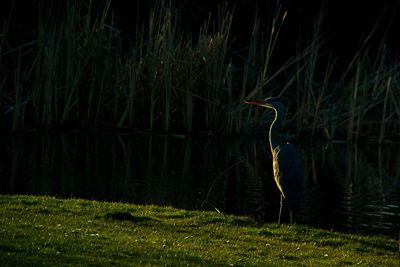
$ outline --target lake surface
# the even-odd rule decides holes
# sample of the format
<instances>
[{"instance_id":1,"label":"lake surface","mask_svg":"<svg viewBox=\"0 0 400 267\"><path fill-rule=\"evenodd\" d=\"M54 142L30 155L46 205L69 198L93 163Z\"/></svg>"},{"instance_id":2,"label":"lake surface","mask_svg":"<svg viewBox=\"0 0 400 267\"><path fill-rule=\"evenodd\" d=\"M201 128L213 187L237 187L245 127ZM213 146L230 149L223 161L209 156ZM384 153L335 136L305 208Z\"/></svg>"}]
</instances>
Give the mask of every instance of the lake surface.
<instances>
[{"instance_id":1,"label":"lake surface","mask_svg":"<svg viewBox=\"0 0 400 267\"><path fill-rule=\"evenodd\" d=\"M2 138L2 145L0 149L0 194L28 194L119 201L142 204L169 205L180 208L214 210L231 214L249 215L261 221L277 222L279 207L279 192L273 180L271 157L268 145L264 140L136 135L72 134L25 134ZM374 144L362 144L328 143L321 145L299 144L295 143L302 160L304 169L304 202L300 213L295 216L296 222L333 230L378 233L398 238L400 221L400 146L396 144L381 146ZM289 222L288 209L283 209L282 222Z\"/></svg>"}]
</instances>

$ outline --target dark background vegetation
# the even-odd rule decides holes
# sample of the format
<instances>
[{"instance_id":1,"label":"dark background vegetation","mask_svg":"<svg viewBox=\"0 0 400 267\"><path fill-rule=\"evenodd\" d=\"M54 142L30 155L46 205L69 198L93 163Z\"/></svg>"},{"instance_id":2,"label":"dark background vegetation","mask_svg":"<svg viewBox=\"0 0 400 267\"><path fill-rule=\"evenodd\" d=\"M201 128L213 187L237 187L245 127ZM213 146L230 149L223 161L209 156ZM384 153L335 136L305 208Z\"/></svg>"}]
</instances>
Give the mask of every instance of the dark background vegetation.
<instances>
[{"instance_id":1,"label":"dark background vegetation","mask_svg":"<svg viewBox=\"0 0 400 267\"><path fill-rule=\"evenodd\" d=\"M289 104L289 120L285 126L297 132L305 131L331 138L344 138L353 139L354 135L359 136L362 131L367 130L366 135L382 141L386 136L397 139L399 127L396 117L400 116L398 102L387 100L398 96L397 80L396 75L400 49L400 36L398 32L400 21L398 1L302 1L290 0L278 2L271 0L199 1L177 0L171 2L175 13L179 18L179 28L196 43L199 31L211 13L210 28L217 27L215 22L218 18L218 7L227 2L228 10L233 9L232 25L230 31L228 53L224 59L224 63L232 63L235 67L233 88L240 88L239 82L235 79L241 72L243 62L247 56L255 18L260 18L260 32L268 32L271 28L271 24L277 5L281 4L282 10L288 12L280 31L271 61L271 69L278 69L287 60L305 50L316 40L322 40L323 45L317 49L318 64L314 65L311 85L298 85L305 83L300 76L281 97ZM12 115L12 111L18 101L5 101L14 97L11 73L16 70L24 74L19 76L28 76L33 67L23 63L34 61L37 54L35 47L29 50L21 47L37 39L40 26L40 13L51 10L52 14L45 15L43 25L51 25L51 17L61 22L66 20L64 11L73 3L80 2L87 6L90 1L36 1L8 0L2 1L0 11L3 28L8 24L7 35L2 35L2 56L0 68L3 72L4 81L1 96L2 111L1 124L4 128L18 130L23 129L62 128L98 128L112 126L133 129L137 128L168 132L248 133L246 129L260 123L259 119L252 120L248 118L260 118L260 112L254 112L246 116L237 114L232 106L241 104L245 95L233 92L233 96L237 99L224 106L222 102L228 95L221 95L216 108L225 112L217 115L213 125L209 125L209 115L205 110L206 103L196 103L193 119L194 127L187 127L173 121L179 121L177 114L180 96L175 93L175 107L171 107L172 120L171 127L166 127L165 117L155 117L155 128L147 122L149 114L145 112L145 106L137 108L135 123L126 123L122 120L101 115L103 124L89 117L79 121L82 116L76 115L67 120L41 121L30 117L29 105L31 101L28 97L23 121L18 121L22 115ZM156 1L120 1L112 0L109 13L113 23L112 27L118 31L120 53L129 57L141 25L148 26L150 10L156 7ZM360 103L354 99L360 95L351 91L354 86L368 87L376 79L375 74L382 80L374 88L373 92L381 85L385 88L391 86L385 93L377 93L375 97L369 97L372 93L365 88L361 90ZM285 79L297 75L306 77L307 72L301 73L309 64L304 63L304 68L300 67L295 70L288 70L275 80L283 88ZM90 13L94 18L102 12L105 1L93 1ZM332 70L329 76L329 84L320 99L317 95L322 89L314 89L323 84L329 65L332 64ZM229 117L240 117L240 122L235 122L233 126L215 126L226 120L227 112ZM343 105L348 109L322 112L320 106ZM245 93L252 93L251 88L256 86L256 79L247 85ZM335 83L344 88L342 92L334 94L336 89L330 89ZM318 120L305 114L318 112L322 114ZM317 38L315 34L315 24L322 17ZM277 91L267 90L257 96L266 96ZM378 65L386 70L371 74ZM205 98L211 102L204 94L198 92L199 98ZM319 106L315 109L306 109L305 106ZM316 90L311 92L306 90L307 86ZM344 75L342 70L347 69L351 70ZM258 75L263 64L259 68L254 75ZM362 50L362 56L354 56ZM346 81L340 79L344 76L348 77ZM32 78L26 78L25 85ZM305 128L300 125L314 125ZM383 117L378 114L385 110ZM360 86L360 80L366 83ZM141 120L137 114L143 114ZM358 63L352 65L353 59ZM372 122L375 126L367 126ZM338 95L346 97L341 99Z\"/></svg>"},{"instance_id":2,"label":"dark background vegetation","mask_svg":"<svg viewBox=\"0 0 400 267\"><path fill-rule=\"evenodd\" d=\"M397 31L400 23L399 5L400 1L396 0L370 1L319 1L293 0L281 0L280 2L284 9L288 11L288 16L283 28L279 43L279 52L283 54L291 53L300 38L307 39L311 38L313 23L322 10L324 11L324 33L329 39L329 46L339 58L344 61L349 59L359 47L360 43L377 23L379 27L379 31L374 38L377 46L382 38L386 38L388 45L394 56L398 55L400 48L400 36ZM259 16L266 25L273 13L273 9L276 5L277 0L233 0L227 1L223 0L207 1L173 0L174 5L179 9L182 20L189 30L197 32L210 12L216 13L219 5L226 2L234 8L233 33L236 47L246 46L252 30L255 15ZM11 18L11 32L13 44L20 45L35 38L38 19L38 11L40 6L53 5L58 2L65 4L66 1L57 1L39 0L35 1L15 0L4 0L1 4L0 15L2 20ZM143 22L147 20L149 9L153 8L155 0L143 0L121 1L112 0L111 6L115 19L115 26L122 31L122 35L128 40L133 38L137 21ZM95 5L105 1L93 1Z\"/></svg>"}]
</instances>

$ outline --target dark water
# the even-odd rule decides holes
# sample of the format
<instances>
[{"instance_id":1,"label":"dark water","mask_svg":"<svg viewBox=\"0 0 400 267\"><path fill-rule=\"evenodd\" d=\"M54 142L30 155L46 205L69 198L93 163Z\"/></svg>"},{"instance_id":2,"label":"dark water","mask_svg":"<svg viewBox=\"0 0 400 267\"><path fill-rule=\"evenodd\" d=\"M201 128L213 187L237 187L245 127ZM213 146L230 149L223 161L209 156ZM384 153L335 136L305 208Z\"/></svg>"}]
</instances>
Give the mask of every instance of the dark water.
<instances>
[{"instance_id":1,"label":"dark water","mask_svg":"<svg viewBox=\"0 0 400 267\"><path fill-rule=\"evenodd\" d=\"M279 193L273 181L271 157L265 140L215 138L175 137L139 135L105 135L75 134L49 135L31 134L3 138L0 150L0 194L29 194L119 201L145 204L168 205L189 209L212 209L231 214L247 214L264 221L277 221L279 205ZM351 144L331 144L321 145L295 144L303 160L305 181L305 198L302 210L295 218L297 222L334 230L384 234L396 238L400 227L400 145L378 146L374 144L351 145ZM288 221L288 210L283 211L283 221Z\"/></svg>"}]
</instances>

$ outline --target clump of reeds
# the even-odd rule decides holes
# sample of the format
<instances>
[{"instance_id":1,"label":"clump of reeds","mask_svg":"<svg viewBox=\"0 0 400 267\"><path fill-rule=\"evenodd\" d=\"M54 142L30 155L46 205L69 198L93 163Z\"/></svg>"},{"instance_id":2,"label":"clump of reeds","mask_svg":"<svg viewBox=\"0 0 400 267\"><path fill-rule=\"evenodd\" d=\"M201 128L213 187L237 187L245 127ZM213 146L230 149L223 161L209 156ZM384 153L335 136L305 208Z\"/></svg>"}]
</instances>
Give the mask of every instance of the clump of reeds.
<instances>
[{"instance_id":1,"label":"clump of reeds","mask_svg":"<svg viewBox=\"0 0 400 267\"><path fill-rule=\"evenodd\" d=\"M373 28L361 44L359 49L343 71L335 67L335 56L330 52L324 61L320 59L326 51L325 45L326 41L322 38L321 30L323 26L322 16L315 21L313 37L307 48L297 55L301 56L292 72L297 81L287 91L284 82L281 87L285 89L283 96L288 102L294 104L290 107L288 121L297 127L297 132L307 132L311 138L345 139L351 141L357 141L361 139L375 140L381 143L388 137L392 139L398 135L399 123L398 100L399 92L394 84L398 83L397 73L399 64L390 62L388 53L383 38L378 50L371 53L370 41L377 28ZM335 72L339 79L332 75ZM322 73L316 74L317 69Z\"/></svg>"},{"instance_id":2,"label":"clump of reeds","mask_svg":"<svg viewBox=\"0 0 400 267\"><path fill-rule=\"evenodd\" d=\"M266 31L260 29L259 20L255 17L252 34L245 52L239 56L231 50L234 39L231 27L234 13L227 3L221 6L216 14L211 14L197 32L187 32L183 27L178 11L171 2L158 1L149 14L147 22L137 24L134 39L130 51L123 50L119 30L115 27L109 0L103 2L95 8L89 1L74 0L41 8L36 39L25 45L5 51L7 25L3 27L0 45L0 98L3 108L2 123L15 130L22 129L28 125L35 128L76 127L82 128L111 127L143 128L152 131L175 132L202 132L231 134L246 133L249 128L259 123L262 113L242 104L243 100L274 95L280 96L288 107L286 126L290 126L294 132L305 132L312 137L342 138L356 141L362 138L374 138L381 143L386 139L398 135L400 118L397 63L391 63L383 41L377 53L369 53L369 41L375 30L371 31L338 80L333 73L339 72L335 64L336 55L330 53L321 32L323 13L316 21L311 41L285 62L270 64L279 46L279 35L288 13L278 5ZM3 59L4 55L14 58L12 71L6 67Z\"/></svg>"},{"instance_id":3,"label":"clump of reeds","mask_svg":"<svg viewBox=\"0 0 400 267\"><path fill-rule=\"evenodd\" d=\"M118 90L115 86L115 77L121 67L118 58L118 31L113 28L112 18L108 16L109 0L95 18L91 16L91 5L86 7L78 1L66 2L66 10L60 10L52 15L48 15L49 10L45 9L44 14L40 15L36 53L36 58L33 64L34 74L32 78L32 99L36 125L40 127L57 127L68 121L79 121L80 125L93 126L94 121L100 121L106 116L115 117L112 107L117 104L114 98ZM58 19L59 15L64 19Z\"/></svg>"}]
</instances>

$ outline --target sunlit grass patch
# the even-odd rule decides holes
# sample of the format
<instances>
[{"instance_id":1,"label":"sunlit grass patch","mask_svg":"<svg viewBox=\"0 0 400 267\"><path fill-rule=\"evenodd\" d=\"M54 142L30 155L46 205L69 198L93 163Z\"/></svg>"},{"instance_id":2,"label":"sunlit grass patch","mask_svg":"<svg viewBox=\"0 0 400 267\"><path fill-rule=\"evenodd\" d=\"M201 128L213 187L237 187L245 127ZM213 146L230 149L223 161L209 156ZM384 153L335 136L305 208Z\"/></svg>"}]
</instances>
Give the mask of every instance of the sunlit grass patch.
<instances>
[{"instance_id":1,"label":"sunlit grass patch","mask_svg":"<svg viewBox=\"0 0 400 267\"><path fill-rule=\"evenodd\" d=\"M247 217L230 216L213 212L179 210L169 207L144 206L120 203L100 202L76 199L59 199L47 197L21 196L0 196L0 222L2 226L0 233L0 259L3 266L26 265L98 265L103 266L112 264L127 266L143 265L202 266L218 265L251 266L279 265L284 264L294 266L356 264L398 266L398 254L396 241L380 236L364 236L347 234L315 229L302 225L283 225L258 223Z\"/></svg>"}]
</instances>

